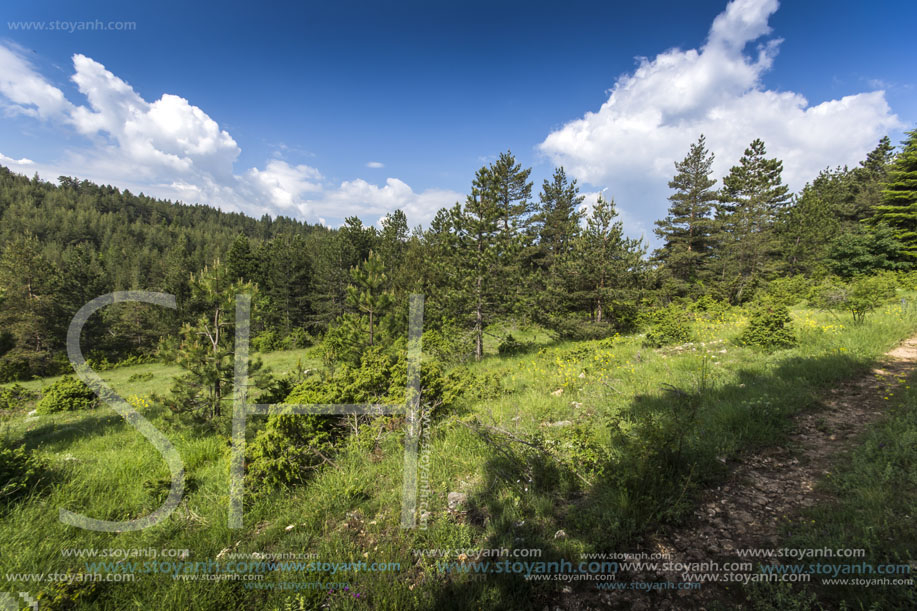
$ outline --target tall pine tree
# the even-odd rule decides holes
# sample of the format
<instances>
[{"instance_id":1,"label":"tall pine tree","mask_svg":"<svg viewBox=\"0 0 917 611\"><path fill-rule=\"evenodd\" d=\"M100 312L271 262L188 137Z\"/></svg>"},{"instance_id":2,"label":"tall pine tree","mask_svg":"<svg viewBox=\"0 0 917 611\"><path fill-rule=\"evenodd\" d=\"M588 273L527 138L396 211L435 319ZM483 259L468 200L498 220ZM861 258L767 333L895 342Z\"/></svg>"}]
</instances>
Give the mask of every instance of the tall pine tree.
<instances>
[{"instance_id":1,"label":"tall pine tree","mask_svg":"<svg viewBox=\"0 0 917 611\"><path fill-rule=\"evenodd\" d=\"M917 257L917 129L907 132L907 137L903 143L903 150L897 155L888 175L888 182L882 193L882 203L875 208L874 222L887 224L894 229L895 236L904 246L904 254L911 258Z\"/></svg>"},{"instance_id":2,"label":"tall pine tree","mask_svg":"<svg viewBox=\"0 0 917 611\"><path fill-rule=\"evenodd\" d=\"M702 134L696 143L691 145L689 152L683 160L675 163L676 175L667 185L675 191L668 199L671 203L666 218L656 221L655 234L664 240L663 246L655 252L655 258L662 263L667 273L682 287L699 279L701 270L711 250L711 237L714 227L711 211L717 199L717 194L713 187L717 181L711 177L714 157L706 148L705 138Z\"/></svg>"},{"instance_id":3,"label":"tall pine tree","mask_svg":"<svg viewBox=\"0 0 917 611\"><path fill-rule=\"evenodd\" d=\"M775 266L778 243L774 229L775 221L791 198L788 188L782 181L782 162L774 158L768 160L763 140L755 139L745 151L737 166L733 166L723 181L717 213L718 228L717 241L720 279L731 301L740 303L751 296L755 288Z\"/></svg>"}]
</instances>

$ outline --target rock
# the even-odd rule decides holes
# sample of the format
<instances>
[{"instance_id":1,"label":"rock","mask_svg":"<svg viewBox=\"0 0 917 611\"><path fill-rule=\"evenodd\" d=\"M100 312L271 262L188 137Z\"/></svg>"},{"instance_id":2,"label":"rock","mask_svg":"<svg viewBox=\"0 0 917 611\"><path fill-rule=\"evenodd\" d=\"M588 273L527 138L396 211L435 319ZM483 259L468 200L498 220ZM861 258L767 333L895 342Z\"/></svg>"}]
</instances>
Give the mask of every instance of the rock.
<instances>
[{"instance_id":1,"label":"rock","mask_svg":"<svg viewBox=\"0 0 917 611\"><path fill-rule=\"evenodd\" d=\"M467 495L464 493L454 492L450 492L447 496L447 505L449 510L453 511L457 511L460 507L465 505L467 501Z\"/></svg>"},{"instance_id":2,"label":"rock","mask_svg":"<svg viewBox=\"0 0 917 611\"><path fill-rule=\"evenodd\" d=\"M551 393L552 396L561 396L563 393L563 388L559 388Z\"/></svg>"}]
</instances>

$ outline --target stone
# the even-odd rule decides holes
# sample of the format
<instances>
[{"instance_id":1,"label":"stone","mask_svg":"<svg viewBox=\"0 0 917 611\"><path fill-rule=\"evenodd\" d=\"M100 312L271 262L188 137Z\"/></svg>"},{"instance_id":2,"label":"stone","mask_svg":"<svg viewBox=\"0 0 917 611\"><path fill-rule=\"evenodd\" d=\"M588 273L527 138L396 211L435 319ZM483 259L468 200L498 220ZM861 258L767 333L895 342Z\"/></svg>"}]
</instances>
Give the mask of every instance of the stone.
<instances>
[{"instance_id":1,"label":"stone","mask_svg":"<svg viewBox=\"0 0 917 611\"><path fill-rule=\"evenodd\" d=\"M447 496L447 505L449 510L453 511L457 511L460 507L464 506L467 501L467 496L465 493L455 492L450 492Z\"/></svg>"}]
</instances>

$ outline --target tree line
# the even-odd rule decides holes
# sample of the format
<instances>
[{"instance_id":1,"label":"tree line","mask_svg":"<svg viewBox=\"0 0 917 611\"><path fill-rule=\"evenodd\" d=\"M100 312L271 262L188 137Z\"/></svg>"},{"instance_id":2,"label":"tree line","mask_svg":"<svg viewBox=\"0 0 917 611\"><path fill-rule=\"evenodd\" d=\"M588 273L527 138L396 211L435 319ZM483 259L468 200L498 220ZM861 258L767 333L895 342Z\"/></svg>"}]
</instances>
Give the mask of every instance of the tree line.
<instances>
[{"instance_id":1,"label":"tree line","mask_svg":"<svg viewBox=\"0 0 917 611\"><path fill-rule=\"evenodd\" d=\"M409 293L424 293L428 328L447 328L470 338L468 351L480 359L488 326L506 318L535 323L562 338L600 337L634 328L641 309L706 295L736 304L748 301L773 278L796 274L815 279L911 268L917 248L917 131L911 131L897 153L886 136L856 167L826 168L795 195L782 181L783 162L768 156L764 142L756 138L718 185L712 173L713 155L701 135L681 161L675 162L667 213L654 227L662 245L650 254L644 241L625 236L615 201L601 197L588 207L576 181L558 167L534 194L530 168L523 168L509 150L476 172L465 201L439 211L426 229L410 229L403 211L389 213L376 228L351 217L336 230L283 217L255 219L201 205L184 205L61 176L55 184L0 170L0 382L67 370L63 343L70 318L88 300L115 290L158 290L176 295L177 311L126 303L106 309L84 329L83 345L97 362L164 355L195 325L212 314L220 287L248 286L257 291L252 345L261 350L303 346L331 332L325 346L339 356L353 353L353 336L365 347L405 325Z\"/></svg>"}]
</instances>

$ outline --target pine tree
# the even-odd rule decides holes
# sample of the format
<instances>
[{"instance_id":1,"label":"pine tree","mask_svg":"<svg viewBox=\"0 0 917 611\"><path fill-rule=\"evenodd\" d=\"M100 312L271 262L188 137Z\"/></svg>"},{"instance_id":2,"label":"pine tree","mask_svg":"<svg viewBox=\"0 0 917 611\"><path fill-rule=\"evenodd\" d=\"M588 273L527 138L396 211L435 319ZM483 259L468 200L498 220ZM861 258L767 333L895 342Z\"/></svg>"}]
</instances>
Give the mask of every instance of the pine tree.
<instances>
[{"instance_id":1,"label":"pine tree","mask_svg":"<svg viewBox=\"0 0 917 611\"><path fill-rule=\"evenodd\" d=\"M851 182L851 172L845 168L824 169L811 183L807 183L791 205L779 216L775 230L780 241L782 254L781 271L789 275L800 274L811 274L823 271L830 242L846 229L844 219L851 208L852 199Z\"/></svg>"},{"instance_id":2,"label":"pine tree","mask_svg":"<svg viewBox=\"0 0 917 611\"><path fill-rule=\"evenodd\" d=\"M494 182L491 169L486 167L478 170L469 195L459 217L452 221L459 240L457 255L465 260L460 263L460 272L467 270L470 276L460 282L460 287L469 293L473 314L473 326L475 341L475 355L478 360L483 357L483 332L496 308L506 284L500 272L507 265L499 259L506 246L506 239L501 239L509 225L501 228L501 221L508 223L509 219L494 198Z\"/></svg>"},{"instance_id":3,"label":"pine tree","mask_svg":"<svg viewBox=\"0 0 917 611\"><path fill-rule=\"evenodd\" d=\"M635 292L639 287L639 278L643 264L642 259L645 250L640 239L624 238L622 224L619 220L614 200L606 200L600 195L587 219L585 228L575 242L575 246L565 261L565 277L569 279L570 294L583 305L593 323L619 325L623 322L615 319L617 307L629 301L635 303Z\"/></svg>"},{"instance_id":4,"label":"pine tree","mask_svg":"<svg viewBox=\"0 0 917 611\"><path fill-rule=\"evenodd\" d=\"M234 353L235 296L241 293L255 294L255 287L251 284L232 280L225 266L218 261L191 277L191 300L198 315L195 322L183 325L180 334L181 342L175 354L175 361L186 373L176 377L169 398L153 397L177 413L191 413L208 421L221 416L223 402L230 396L233 381ZM264 384L260 361L254 359L249 365L250 375L256 386Z\"/></svg>"},{"instance_id":5,"label":"pine tree","mask_svg":"<svg viewBox=\"0 0 917 611\"><path fill-rule=\"evenodd\" d=\"M493 308L502 315L514 312L525 314L529 308L525 290L528 272L524 263L524 257L529 244L527 238L529 234L527 230L533 208L531 197L532 183L528 181L532 168L523 169L511 152L500 153L499 158L477 177L477 184L481 201L494 208L499 229L493 244L496 255L496 267L493 273L503 280L503 290L491 295Z\"/></svg>"},{"instance_id":6,"label":"pine tree","mask_svg":"<svg viewBox=\"0 0 917 611\"><path fill-rule=\"evenodd\" d=\"M499 158L490 166L486 181L480 185L481 189L487 192L486 197L492 199L499 213L500 228L505 238L511 240L523 230L527 218L532 212L531 194L532 183L528 181L531 171L531 167L523 170L510 151L500 154Z\"/></svg>"},{"instance_id":7,"label":"pine tree","mask_svg":"<svg viewBox=\"0 0 917 611\"><path fill-rule=\"evenodd\" d=\"M724 178L717 209L717 240L720 280L731 301L740 302L751 295L754 289L775 266L778 244L774 227L775 221L790 199L788 187L782 183L782 162L775 158L767 159L764 142L757 138L749 146L737 165L732 167L728 175Z\"/></svg>"},{"instance_id":8,"label":"pine tree","mask_svg":"<svg viewBox=\"0 0 917 611\"><path fill-rule=\"evenodd\" d=\"M384 271L384 265L381 258L371 250L368 257L359 268L352 268L351 273L352 283L348 288L347 302L350 307L366 317L368 330L367 346L371 347L375 345L376 329L382 316L392 306L392 294L386 290L388 281Z\"/></svg>"},{"instance_id":9,"label":"pine tree","mask_svg":"<svg viewBox=\"0 0 917 611\"><path fill-rule=\"evenodd\" d=\"M849 220L858 221L869 218L873 214L875 206L882 202L882 191L888 178L888 172L894 156L894 149L888 137L884 136L875 148L869 153L864 161L860 162L860 166L853 171L852 200L849 212L845 215Z\"/></svg>"},{"instance_id":10,"label":"pine tree","mask_svg":"<svg viewBox=\"0 0 917 611\"><path fill-rule=\"evenodd\" d=\"M226 261L229 275L235 280L240 280L244 282L254 281L257 275L258 267L257 260L252 251L249 239L243 234L239 234L232 243Z\"/></svg>"},{"instance_id":11,"label":"pine tree","mask_svg":"<svg viewBox=\"0 0 917 611\"><path fill-rule=\"evenodd\" d=\"M917 257L917 128L906 133L907 137L903 143L903 150L897 155L888 175L888 183L883 191L881 204L875 207L875 214L872 221L876 223L884 223L893 228L897 239L904 245L904 254L911 258Z\"/></svg>"},{"instance_id":12,"label":"pine tree","mask_svg":"<svg viewBox=\"0 0 917 611\"><path fill-rule=\"evenodd\" d=\"M584 214L580 209L585 198L579 192L576 179L569 181L563 167L556 168L551 181L544 180L539 198L541 202L532 218L532 232L537 238L537 245L534 260L535 265L542 270L550 270L554 267L555 261L568 253L580 229L580 222Z\"/></svg>"},{"instance_id":13,"label":"pine tree","mask_svg":"<svg viewBox=\"0 0 917 611\"><path fill-rule=\"evenodd\" d=\"M58 272L42 253L40 243L34 235L27 234L16 238L6 244L0 256L0 285L5 297L0 316L0 327L10 348L0 362L0 379L22 377L47 373L52 350L63 345L66 321L70 319L61 310L58 291L62 283Z\"/></svg>"},{"instance_id":14,"label":"pine tree","mask_svg":"<svg viewBox=\"0 0 917 611\"><path fill-rule=\"evenodd\" d=\"M718 195L713 189L716 180L711 178L714 155L706 150L705 139L702 134L696 143L692 144L688 154L682 161L675 163L676 174L667 186L676 191L668 198L671 203L666 218L656 221L655 234L664 240L664 246L656 251L655 258L663 264L668 273L680 284L692 283L699 279L700 272L712 248L711 238L714 228L711 212Z\"/></svg>"}]
</instances>

